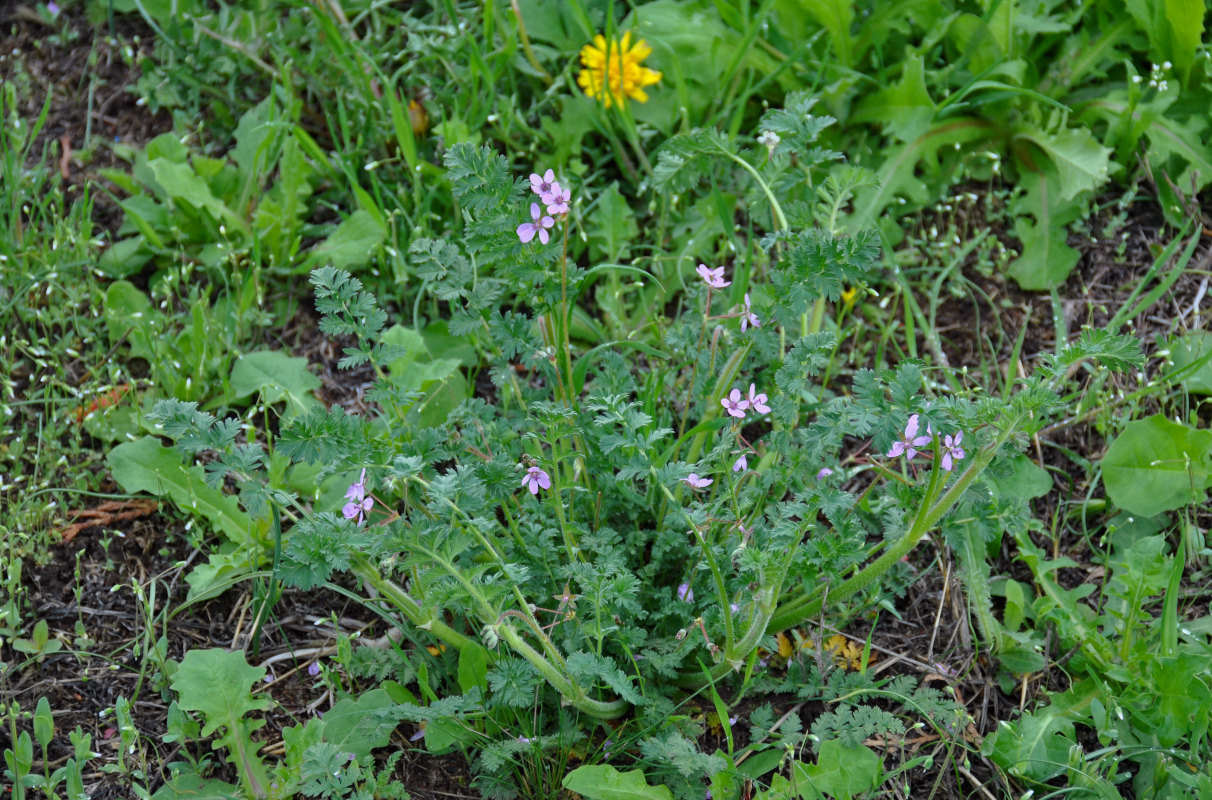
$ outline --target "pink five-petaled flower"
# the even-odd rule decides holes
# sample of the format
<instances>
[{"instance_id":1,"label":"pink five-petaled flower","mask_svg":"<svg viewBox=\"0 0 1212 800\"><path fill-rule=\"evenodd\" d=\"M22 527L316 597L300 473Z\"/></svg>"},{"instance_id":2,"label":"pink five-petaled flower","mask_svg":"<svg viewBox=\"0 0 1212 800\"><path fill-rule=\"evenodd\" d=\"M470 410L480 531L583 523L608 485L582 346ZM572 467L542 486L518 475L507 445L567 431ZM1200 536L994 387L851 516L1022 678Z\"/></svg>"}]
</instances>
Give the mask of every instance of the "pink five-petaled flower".
<instances>
[{"instance_id":1,"label":"pink five-petaled flower","mask_svg":"<svg viewBox=\"0 0 1212 800\"><path fill-rule=\"evenodd\" d=\"M536 466L531 466L522 480L522 486L528 488L532 495L537 496L540 489L550 489L552 485L550 477L545 471Z\"/></svg>"},{"instance_id":2,"label":"pink five-petaled flower","mask_svg":"<svg viewBox=\"0 0 1212 800\"><path fill-rule=\"evenodd\" d=\"M696 270L697 274L705 281L710 288L721 289L731 285L731 281L724 281L724 267L718 267L713 269L709 268L704 264L700 264Z\"/></svg>"},{"instance_id":3,"label":"pink five-petaled flower","mask_svg":"<svg viewBox=\"0 0 1212 800\"><path fill-rule=\"evenodd\" d=\"M897 457L904 454L908 460L916 456L918 448L930 443L931 439L930 435L916 436L919 426L919 414L914 414L909 417L902 439L894 443L887 454L888 457Z\"/></svg>"},{"instance_id":4,"label":"pink five-petaled flower","mask_svg":"<svg viewBox=\"0 0 1212 800\"><path fill-rule=\"evenodd\" d=\"M732 467L732 472L741 472L747 470L748 466L746 454L742 453L738 459L734 463Z\"/></svg>"},{"instance_id":5,"label":"pink five-petaled flower","mask_svg":"<svg viewBox=\"0 0 1212 800\"><path fill-rule=\"evenodd\" d=\"M542 196L542 200L546 206L548 214L555 216L567 214L569 208L568 204L571 198L571 194L569 189L561 187L559 183L553 183L550 191Z\"/></svg>"},{"instance_id":6,"label":"pink five-petaled flower","mask_svg":"<svg viewBox=\"0 0 1212 800\"><path fill-rule=\"evenodd\" d=\"M749 406L749 400L743 399L739 390L733 389L728 396L720 400L721 404L729 415L742 419L745 418L745 411Z\"/></svg>"},{"instance_id":7,"label":"pink five-petaled flower","mask_svg":"<svg viewBox=\"0 0 1212 800\"><path fill-rule=\"evenodd\" d=\"M538 203L531 203L531 210L532 222L520 224L516 231L522 243L529 243L537 233L541 243L548 244L550 236L547 230L554 226L554 219L550 216L543 215Z\"/></svg>"},{"instance_id":8,"label":"pink five-petaled flower","mask_svg":"<svg viewBox=\"0 0 1212 800\"><path fill-rule=\"evenodd\" d=\"M757 393L754 383L750 385L747 395L747 402L754 411L762 414L769 413L771 409L766 405L767 397L766 393Z\"/></svg>"},{"instance_id":9,"label":"pink five-petaled flower","mask_svg":"<svg viewBox=\"0 0 1212 800\"><path fill-rule=\"evenodd\" d=\"M759 318L752 312L749 293L745 293L744 297L744 301L741 312L741 322L740 326L741 332L745 332L749 326L756 327L762 327Z\"/></svg>"},{"instance_id":10,"label":"pink five-petaled flower","mask_svg":"<svg viewBox=\"0 0 1212 800\"><path fill-rule=\"evenodd\" d=\"M532 173L529 177L531 187L534 192L542 197L551 191L552 187L555 183L555 178L553 170L549 169L541 176L537 173Z\"/></svg>"},{"instance_id":11,"label":"pink five-petaled flower","mask_svg":"<svg viewBox=\"0 0 1212 800\"><path fill-rule=\"evenodd\" d=\"M365 478L366 469L363 467L359 480L351 485L344 496L351 501L342 508L342 514L347 519L356 519L357 525L361 524L366 514L373 506L373 498L366 497Z\"/></svg>"},{"instance_id":12,"label":"pink five-petaled flower","mask_svg":"<svg viewBox=\"0 0 1212 800\"><path fill-rule=\"evenodd\" d=\"M962 430L953 436L949 435L944 437L944 452L941 460L943 469L947 471L951 471L953 467L953 462L964 459L966 454L962 448L961 443L963 436Z\"/></svg>"},{"instance_id":13,"label":"pink five-petaled flower","mask_svg":"<svg viewBox=\"0 0 1212 800\"><path fill-rule=\"evenodd\" d=\"M678 586L677 593L680 600L689 603L694 601L694 594L693 590L688 583L683 583Z\"/></svg>"},{"instance_id":14,"label":"pink five-petaled flower","mask_svg":"<svg viewBox=\"0 0 1212 800\"><path fill-rule=\"evenodd\" d=\"M694 473L690 473L687 477L683 479L683 482L695 489L704 488L712 484L714 479L701 477Z\"/></svg>"},{"instance_id":15,"label":"pink five-petaled flower","mask_svg":"<svg viewBox=\"0 0 1212 800\"><path fill-rule=\"evenodd\" d=\"M833 470L827 467L823 467L822 469L818 471L816 477L818 481L822 480L827 477L833 474Z\"/></svg>"}]
</instances>

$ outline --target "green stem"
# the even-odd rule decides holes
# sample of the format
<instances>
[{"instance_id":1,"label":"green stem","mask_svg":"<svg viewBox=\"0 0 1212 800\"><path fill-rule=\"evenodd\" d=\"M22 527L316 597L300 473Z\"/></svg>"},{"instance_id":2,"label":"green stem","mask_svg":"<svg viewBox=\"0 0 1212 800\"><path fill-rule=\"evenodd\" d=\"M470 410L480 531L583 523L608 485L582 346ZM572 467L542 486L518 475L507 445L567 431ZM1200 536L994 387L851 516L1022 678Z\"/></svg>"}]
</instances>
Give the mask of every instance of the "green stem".
<instances>
[{"instance_id":1,"label":"green stem","mask_svg":"<svg viewBox=\"0 0 1212 800\"><path fill-rule=\"evenodd\" d=\"M679 506L700 544L704 557L707 561L713 575L716 586L718 604L723 614L725 629L725 654L734 653L734 628L730 603L723 575L713 554L705 539L686 511L684 507ZM658 483L668 502L677 505L677 500L667 486ZM658 478L655 468L649 468L655 482Z\"/></svg>"},{"instance_id":2,"label":"green stem","mask_svg":"<svg viewBox=\"0 0 1212 800\"><path fill-rule=\"evenodd\" d=\"M496 632L511 648L529 662L563 697L571 705L584 713L599 719L605 720L618 718L627 712L631 707L626 701L618 700L607 702L590 698L584 689L574 683L523 640L518 631L506 622L496 626Z\"/></svg>"},{"instance_id":3,"label":"green stem","mask_svg":"<svg viewBox=\"0 0 1212 800\"><path fill-rule=\"evenodd\" d=\"M375 589L404 615L414 625L429 632L440 640L460 650L471 644L472 640L452 629L439 619L434 612L427 612L407 593L392 581L382 576L365 556L357 555L351 564L351 570Z\"/></svg>"},{"instance_id":4,"label":"green stem","mask_svg":"<svg viewBox=\"0 0 1212 800\"><path fill-rule=\"evenodd\" d=\"M768 185L753 166L739 156L731 153L726 153L727 156L748 171L759 184L771 204L775 219L780 229L789 230L789 224L781 206Z\"/></svg>"},{"instance_id":5,"label":"green stem","mask_svg":"<svg viewBox=\"0 0 1212 800\"><path fill-rule=\"evenodd\" d=\"M935 468L932 472L931 485L921 509L910 530L875 560L837 588L828 590L829 601L842 601L861 591L879 578L898 561L912 550L926 533L933 528L952 507L992 460L1006 435L1004 435L976 455L967 469L951 487L930 505L938 478L939 469L937 451ZM812 592L789 601L776 611L771 621L771 629L776 632L783 631L815 617L821 612L825 598L824 593Z\"/></svg>"}]
</instances>

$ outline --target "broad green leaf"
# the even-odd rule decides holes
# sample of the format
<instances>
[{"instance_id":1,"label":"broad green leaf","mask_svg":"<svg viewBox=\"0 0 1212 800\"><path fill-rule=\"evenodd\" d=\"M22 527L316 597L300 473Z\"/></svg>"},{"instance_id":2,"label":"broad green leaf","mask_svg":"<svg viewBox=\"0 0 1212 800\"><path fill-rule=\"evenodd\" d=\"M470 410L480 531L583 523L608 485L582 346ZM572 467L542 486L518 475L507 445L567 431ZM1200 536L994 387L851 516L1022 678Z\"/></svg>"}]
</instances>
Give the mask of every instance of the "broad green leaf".
<instances>
[{"instance_id":1,"label":"broad green leaf","mask_svg":"<svg viewBox=\"0 0 1212 800\"><path fill-rule=\"evenodd\" d=\"M230 381L234 399L239 399L259 391L265 403L271 404L285 400L287 404L283 419L289 419L320 405L311 392L321 385L321 380L308 371L306 359L287 355L283 350L251 352L241 356L234 366Z\"/></svg>"},{"instance_id":2,"label":"broad green leaf","mask_svg":"<svg viewBox=\"0 0 1212 800\"><path fill-rule=\"evenodd\" d=\"M160 236L160 231L167 231L170 227L167 209L147 194L139 193L123 200L119 204L125 214L125 221L130 222L151 246L158 249L165 247L164 239Z\"/></svg>"},{"instance_id":3,"label":"broad green leaf","mask_svg":"<svg viewBox=\"0 0 1212 800\"><path fill-rule=\"evenodd\" d=\"M853 123L871 121L880 122L892 136L903 142L913 141L928 129L937 107L929 95L925 80L924 56L917 54L908 54L903 62L901 79L896 83L862 99L849 119Z\"/></svg>"},{"instance_id":4,"label":"broad green leaf","mask_svg":"<svg viewBox=\"0 0 1212 800\"><path fill-rule=\"evenodd\" d=\"M1190 737L1192 741L1199 741L1208 728L1209 712L1212 708L1212 689L1209 685L1207 658L1202 655L1189 653L1173 657L1157 657L1151 658L1149 688L1156 693L1157 701L1153 718L1156 723L1156 733L1163 747L1181 746L1181 741L1195 730L1199 735Z\"/></svg>"},{"instance_id":5,"label":"broad green leaf","mask_svg":"<svg viewBox=\"0 0 1212 800\"><path fill-rule=\"evenodd\" d=\"M242 651L229 652L219 649L187 651L172 681L172 688L179 694L179 705L183 710L200 712L206 720L200 734L204 737L211 736L220 726L236 729L250 712L266 710L270 704L266 696L254 697L249 689L260 682L266 673L265 667L253 667L247 663Z\"/></svg>"},{"instance_id":6,"label":"broad green leaf","mask_svg":"<svg viewBox=\"0 0 1212 800\"><path fill-rule=\"evenodd\" d=\"M424 739L426 747L431 753L440 754L448 751L456 745L471 746L480 741L478 734L455 718L439 718L428 721L424 728Z\"/></svg>"},{"instance_id":7,"label":"broad green leaf","mask_svg":"<svg viewBox=\"0 0 1212 800\"><path fill-rule=\"evenodd\" d=\"M943 148L975 142L996 134L996 126L985 120L962 118L937 121L929 130L910 142L891 148L884 153L877 171L877 179L873 186L855 191L854 211L843 227L854 230L877 225L885 209L900 197L918 207L932 201L934 197L925 180L935 181L941 177L942 160L939 153Z\"/></svg>"},{"instance_id":8,"label":"broad green leaf","mask_svg":"<svg viewBox=\"0 0 1212 800\"><path fill-rule=\"evenodd\" d=\"M203 468L197 466L185 467L177 453L162 446L154 437L144 437L135 441L120 444L107 455L106 461L116 482L128 493L146 492L159 497L167 497L180 508L197 514L208 520L237 544L249 545L253 543L253 523L239 507L236 498L209 487L205 484Z\"/></svg>"},{"instance_id":9,"label":"broad green leaf","mask_svg":"<svg viewBox=\"0 0 1212 800\"><path fill-rule=\"evenodd\" d=\"M854 3L849 0L804 0L804 7L828 33L834 53L841 67L848 68L853 65L854 49L851 31L854 19Z\"/></svg>"},{"instance_id":10,"label":"broad green leaf","mask_svg":"<svg viewBox=\"0 0 1212 800\"><path fill-rule=\"evenodd\" d=\"M313 250L306 263L308 267L325 264L344 269L363 266L371 261L374 253L385 234L385 229L370 212L364 209L357 209L346 219L319 245Z\"/></svg>"},{"instance_id":11,"label":"broad green leaf","mask_svg":"<svg viewBox=\"0 0 1212 800\"><path fill-rule=\"evenodd\" d=\"M872 790L879 785L883 772L883 762L875 752L863 745L845 745L837 740L827 740L821 744L817 764L794 763L794 770L799 780L808 784L810 789L843 800L847 800ZM805 800L818 796L801 789L799 796Z\"/></svg>"},{"instance_id":12,"label":"broad green leaf","mask_svg":"<svg viewBox=\"0 0 1212 800\"><path fill-rule=\"evenodd\" d=\"M252 717L253 712L263 711L271 705L267 696L253 696L250 689L260 683L266 672L265 667L253 667L247 663L242 651L229 652L217 648L205 650L191 650L186 654L173 677L171 686L179 695L178 705L182 710L201 712L205 721L200 734L204 738L223 731L212 745L214 749L227 748L226 759L237 767L242 785L257 796L263 796L268 788L268 779L264 765L257 753L257 746L251 739L250 734L265 724L265 720Z\"/></svg>"},{"instance_id":13,"label":"broad green leaf","mask_svg":"<svg viewBox=\"0 0 1212 800\"><path fill-rule=\"evenodd\" d=\"M206 561L196 566L187 574L185 579L190 588L187 594L187 601L196 602L217 597L237 583L245 579L256 567L258 557L251 548L237 548L230 552L212 552Z\"/></svg>"},{"instance_id":14,"label":"broad green leaf","mask_svg":"<svg viewBox=\"0 0 1212 800\"><path fill-rule=\"evenodd\" d=\"M1186 83L1201 43L1207 9L1206 0L1164 0L1165 16L1170 29L1170 47L1166 53L1168 60L1172 61L1181 80Z\"/></svg>"},{"instance_id":15,"label":"broad green leaf","mask_svg":"<svg viewBox=\"0 0 1212 800\"><path fill-rule=\"evenodd\" d=\"M1120 508L1146 517L1185 506L1204 502L1209 481L1209 455L1212 450L1212 432L1173 422L1159 414L1129 423L1123 432L1111 445L1101 463L1108 496Z\"/></svg>"},{"instance_id":16,"label":"broad green leaf","mask_svg":"<svg viewBox=\"0 0 1212 800\"><path fill-rule=\"evenodd\" d=\"M747 779L757 781L778 767L786 753L775 746L764 750L760 750L754 753L737 766L738 773Z\"/></svg>"},{"instance_id":17,"label":"broad green leaf","mask_svg":"<svg viewBox=\"0 0 1212 800\"><path fill-rule=\"evenodd\" d=\"M579 767L566 775L560 784L567 790L578 793L589 800L674 800L670 790L665 786L656 787L649 785L642 771L638 770L622 773L607 765L588 765Z\"/></svg>"},{"instance_id":18,"label":"broad green leaf","mask_svg":"<svg viewBox=\"0 0 1212 800\"><path fill-rule=\"evenodd\" d=\"M983 19L971 13L960 13L952 22L947 32L949 38L958 50L962 60L973 74L985 74L1008 56L997 41L995 31Z\"/></svg>"},{"instance_id":19,"label":"broad green leaf","mask_svg":"<svg viewBox=\"0 0 1212 800\"><path fill-rule=\"evenodd\" d=\"M101 254L97 263L98 267L108 278L121 278L139 272L152 257L154 253L147 246L146 238L140 235L116 242Z\"/></svg>"},{"instance_id":20,"label":"broad green leaf","mask_svg":"<svg viewBox=\"0 0 1212 800\"><path fill-rule=\"evenodd\" d=\"M1063 227L1050 226L1047 221L1037 222L1027 217L1018 217L1015 226L1015 233L1022 241L1022 254L1009 266L1008 273L1023 289L1031 291L1043 291L1062 285L1077 263L1081 253L1067 245L1067 230Z\"/></svg>"},{"instance_id":21,"label":"broad green leaf","mask_svg":"<svg viewBox=\"0 0 1212 800\"><path fill-rule=\"evenodd\" d=\"M1057 177L1051 169L1046 169L1022 179L1028 190L1012 207L1016 215L1015 233L1023 242L1021 254L1008 268L1008 274L1024 289L1031 291L1047 290L1062 285L1076 264L1080 254L1067 244L1067 226L1081 215L1080 205L1062 200Z\"/></svg>"},{"instance_id":22,"label":"broad green leaf","mask_svg":"<svg viewBox=\"0 0 1212 800\"><path fill-rule=\"evenodd\" d=\"M1170 360L1165 369L1166 376L1181 375L1180 382L1187 391L1196 394L1212 394L1212 333L1204 331L1195 331L1171 340L1167 345L1170 352Z\"/></svg>"},{"instance_id":23,"label":"broad green leaf","mask_svg":"<svg viewBox=\"0 0 1212 800\"><path fill-rule=\"evenodd\" d=\"M175 135L171 133L165 133L157 136L147 143L145 150L146 157L150 160L163 159L173 163L184 164L189 158L189 148Z\"/></svg>"},{"instance_id":24,"label":"broad green leaf","mask_svg":"<svg viewBox=\"0 0 1212 800\"><path fill-rule=\"evenodd\" d=\"M323 732L324 741L338 745L341 749L362 757L368 756L373 749L386 746L398 722L381 713L394 705L385 689L377 688L360 694L357 698L345 697L338 701L323 717L325 725Z\"/></svg>"},{"instance_id":25,"label":"broad green leaf","mask_svg":"<svg viewBox=\"0 0 1212 800\"><path fill-rule=\"evenodd\" d=\"M591 259L617 261L625 255L628 243L637 235L638 229L634 216L629 204L619 191L617 180L599 195L594 213L589 216L588 233Z\"/></svg>"},{"instance_id":26,"label":"broad green leaf","mask_svg":"<svg viewBox=\"0 0 1212 800\"><path fill-rule=\"evenodd\" d=\"M251 185L268 168L266 152L272 144L273 135L279 129L270 122L276 114L276 105L272 94L240 117L235 133L236 145L231 153L238 167L241 182L246 187Z\"/></svg>"},{"instance_id":27,"label":"broad green leaf","mask_svg":"<svg viewBox=\"0 0 1212 800\"><path fill-rule=\"evenodd\" d=\"M457 358L432 358L423 334L415 330L399 325L394 325L382 334L381 343L403 347L406 353L388 364L388 371L392 382L408 390L427 390L433 382L449 378L457 374L461 361Z\"/></svg>"},{"instance_id":28,"label":"broad green leaf","mask_svg":"<svg viewBox=\"0 0 1212 800\"><path fill-rule=\"evenodd\" d=\"M34 737L38 744L44 748L48 747L53 737L55 726L49 702L46 697L42 695L37 703L33 721Z\"/></svg>"},{"instance_id":29,"label":"broad green leaf","mask_svg":"<svg viewBox=\"0 0 1212 800\"><path fill-rule=\"evenodd\" d=\"M104 312L110 343L115 344L125 338L130 346L132 356L151 359L155 356L154 341L160 334L163 328L163 315L153 307L149 298L129 281L119 280L111 284L106 291Z\"/></svg>"},{"instance_id":30,"label":"broad green leaf","mask_svg":"<svg viewBox=\"0 0 1212 800\"><path fill-rule=\"evenodd\" d=\"M1014 723L1002 721L991 736L986 738L982 747L982 753L1013 776L1035 781L1045 781L1063 773L1067 767L1070 747L1075 746L1073 722L1045 710L1025 715Z\"/></svg>"},{"instance_id":31,"label":"broad green leaf","mask_svg":"<svg viewBox=\"0 0 1212 800\"><path fill-rule=\"evenodd\" d=\"M1039 467L1026 456L1021 454L1009 460L1009 474L990 475L990 479L1001 497L1017 499L1032 499L1044 496L1053 486L1052 477L1047 471Z\"/></svg>"},{"instance_id":32,"label":"broad green leaf","mask_svg":"<svg viewBox=\"0 0 1212 800\"><path fill-rule=\"evenodd\" d=\"M1047 133L1035 128L1025 128L1014 133L1013 139L1030 141L1047 154L1056 169L1059 180L1060 198L1065 201L1073 200L1080 193L1094 190L1105 184L1109 177L1109 159L1112 151L1100 145L1089 130L1084 128L1067 129L1054 133Z\"/></svg>"},{"instance_id":33,"label":"broad green leaf","mask_svg":"<svg viewBox=\"0 0 1212 800\"><path fill-rule=\"evenodd\" d=\"M1005 643L997 655L1000 666L1003 670L1017 676L1029 674L1043 670L1047 664L1047 659L1029 647L1015 641L1011 637L1007 636L1002 639Z\"/></svg>"},{"instance_id":34,"label":"broad green leaf","mask_svg":"<svg viewBox=\"0 0 1212 800\"><path fill-rule=\"evenodd\" d=\"M460 651L457 674L459 685L464 694L469 693L474 688L478 688L483 691L487 692L487 674L490 658L488 651L483 647L472 642Z\"/></svg>"},{"instance_id":35,"label":"broad green leaf","mask_svg":"<svg viewBox=\"0 0 1212 800\"><path fill-rule=\"evenodd\" d=\"M188 164L171 162L165 159L153 159L148 162L157 182L169 196L176 200L182 201L199 210L206 210L218 222L233 224L244 231L245 223L213 194L209 186Z\"/></svg>"}]
</instances>

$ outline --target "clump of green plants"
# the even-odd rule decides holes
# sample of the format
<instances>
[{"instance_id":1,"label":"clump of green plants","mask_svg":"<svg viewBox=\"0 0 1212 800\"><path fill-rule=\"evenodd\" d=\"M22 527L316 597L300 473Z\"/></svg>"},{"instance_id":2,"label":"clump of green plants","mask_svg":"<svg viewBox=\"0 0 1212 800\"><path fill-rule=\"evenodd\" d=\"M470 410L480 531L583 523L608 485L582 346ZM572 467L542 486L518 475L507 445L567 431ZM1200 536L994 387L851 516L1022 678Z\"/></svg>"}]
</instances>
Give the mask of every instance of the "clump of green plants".
<instances>
[{"instance_id":1,"label":"clump of green plants","mask_svg":"<svg viewBox=\"0 0 1212 800\"><path fill-rule=\"evenodd\" d=\"M865 603L885 575L930 532L957 520L995 530L1024 528L1030 515L1015 463L1027 437L1061 408L1068 373L1090 358L1114 370L1140 363L1139 348L1129 339L1089 330L999 397L939 392L913 361L880 373L862 369L846 387L821 380L838 347L827 309L847 290L874 278L878 249L870 232L844 230L841 211L867 176L813 143L831 120L812 116L809 99L797 95L762 119L762 140L738 144L708 130L675 136L656 157L657 191L692 198L713 176L728 175L745 188L750 214L768 219L770 231L735 260L712 267L684 258L653 258L651 270L608 262L587 268L568 258L579 198L592 190L546 168L516 179L502 156L468 145L452 148L445 161L465 224L462 240L414 240L409 261L449 317L445 329L464 343L460 356L491 379L487 396L469 396L470 383L431 358L439 329L387 326L389 316L355 276L327 266L311 275L323 332L348 337L341 368L369 365L376 376L370 417L316 407L283 420L269 451L259 442L239 440L239 425L176 399L157 402L148 419L184 453L210 452L204 479L214 489L234 480L243 512L273 534L245 546L271 548L274 579L308 591L347 571L403 636L392 657L374 669L394 683L358 700L389 726L411 721L432 751L460 748L473 754L479 792L489 797L532 796L565 788L598 798L606 785L653 797L737 797L747 779L735 752L700 752L694 722L679 712L688 694L707 692L725 721L727 687L750 682L780 632ZM762 757L771 797L787 796L801 780L839 797L873 788L889 777L864 737L904 732L903 718L955 727L957 706L912 679L873 681L861 671L839 684L827 665L808 672L800 689L846 700L812 732L816 761ZM620 274L657 289L657 303L630 309L632 335L590 344L577 324L576 302L591 285ZM271 457L309 467L327 495L303 497L274 482ZM853 702L863 696L900 698L899 712ZM852 783L840 778L842 763L865 764ZM586 764L565 774L562 768L572 748Z\"/></svg>"}]
</instances>

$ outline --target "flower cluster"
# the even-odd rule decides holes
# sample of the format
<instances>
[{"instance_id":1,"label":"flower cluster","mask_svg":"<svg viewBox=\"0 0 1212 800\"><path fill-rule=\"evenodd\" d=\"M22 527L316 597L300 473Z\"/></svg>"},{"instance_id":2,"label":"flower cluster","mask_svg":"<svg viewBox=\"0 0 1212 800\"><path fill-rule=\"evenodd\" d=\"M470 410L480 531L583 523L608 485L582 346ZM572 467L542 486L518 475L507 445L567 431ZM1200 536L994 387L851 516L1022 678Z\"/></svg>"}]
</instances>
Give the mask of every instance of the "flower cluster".
<instances>
[{"instance_id":1,"label":"flower cluster","mask_svg":"<svg viewBox=\"0 0 1212 800\"><path fill-rule=\"evenodd\" d=\"M917 435L920 425L918 413L909 417L901 439L895 442L887 453L887 457L894 458L903 455L909 460L913 459L921 448L932 442L932 431L928 425L924 436ZM950 472L953 468L955 463L965 458L966 454L962 447L963 431L943 437L941 464L944 470Z\"/></svg>"},{"instance_id":2,"label":"flower cluster","mask_svg":"<svg viewBox=\"0 0 1212 800\"><path fill-rule=\"evenodd\" d=\"M733 389L728 396L719 401L729 415L741 419L745 419L747 409L760 414L770 413L771 408L766 404L768 399L767 394L757 392L754 384L750 384L748 392L744 397L739 390Z\"/></svg>"},{"instance_id":3,"label":"flower cluster","mask_svg":"<svg viewBox=\"0 0 1212 800\"><path fill-rule=\"evenodd\" d=\"M532 173L529 178L532 191L538 195L547 213L537 202L530 205L531 221L519 225L516 232L522 243L529 243L537 236L542 244L547 244L550 240L549 232L554 226L557 218L562 219L568 214L571 197L571 190L561 186L555 179L553 169L547 169L544 174Z\"/></svg>"}]
</instances>

